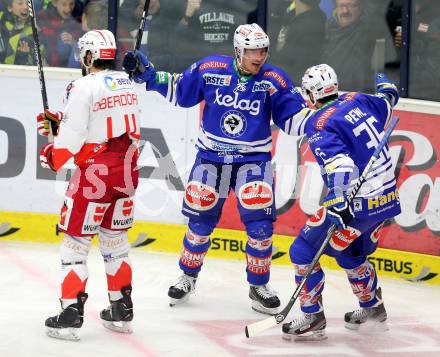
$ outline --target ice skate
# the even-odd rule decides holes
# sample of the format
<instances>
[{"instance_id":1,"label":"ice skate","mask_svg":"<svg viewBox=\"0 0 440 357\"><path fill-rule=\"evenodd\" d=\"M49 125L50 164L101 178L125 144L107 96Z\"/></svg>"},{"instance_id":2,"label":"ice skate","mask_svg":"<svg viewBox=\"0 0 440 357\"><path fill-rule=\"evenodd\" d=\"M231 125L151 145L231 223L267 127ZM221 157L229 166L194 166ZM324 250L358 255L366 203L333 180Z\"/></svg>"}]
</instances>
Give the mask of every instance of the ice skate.
<instances>
[{"instance_id":1,"label":"ice skate","mask_svg":"<svg viewBox=\"0 0 440 357\"><path fill-rule=\"evenodd\" d=\"M376 327L380 326L383 332L389 329L386 323L387 315L382 298L381 288L376 289L376 296L378 299L378 303L374 306L366 308L361 308L351 312L347 312L344 317L345 323L345 327L352 330L358 330L362 327L363 328L372 327Z\"/></svg>"},{"instance_id":2,"label":"ice skate","mask_svg":"<svg viewBox=\"0 0 440 357\"><path fill-rule=\"evenodd\" d=\"M327 336L325 332L326 324L326 319L323 311L315 313L305 313L300 317L294 319L288 323L284 323L282 327L283 335L283 339L289 340L300 341L319 341L327 339Z\"/></svg>"},{"instance_id":3,"label":"ice skate","mask_svg":"<svg viewBox=\"0 0 440 357\"><path fill-rule=\"evenodd\" d=\"M131 298L132 286L126 286L121 289L122 297L121 299L114 301L110 301L110 306L107 308L101 311L100 316L103 322L104 327L117 332L124 333L132 333L131 324L132 319L133 321L133 306Z\"/></svg>"},{"instance_id":4,"label":"ice skate","mask_svg":"<svg viewBox=\"0 0 440 357\"><path fill-rule=\"evenodd\" d=\"M195 286L197 277L191 276L184 273L179 278L176 284L170 287L168 291L168 295L170 298L170 305L171 307L177 304L180 304L188 300L190 294L194 294L195 290Z\"/></svg>"},{"instance_id":5,"label":"ice skate","mask_svg":"<svg viewBox=\"0 0 440 357\"><path fill-rule=\"evenodd\" d=\"M83 322L84 308L84 304L88 297L88 294L84 293L80 293L77 297L77 303L72 304L64 308L62 300L60 300L62 311L57 315L46 319L45 324L47 328L46 333L50 337L67 340L77 341L80 339L79 330L82 326Z\"/></svg>"},{"instance_id":6,"label":"ice skate","mask_svg":"<svg viewBox=\"0 0 440 357\"><path fill-rule=\"evenodd\" d=\"M256 311L264 314L273 315L277 313L280 306L280 301L277 296L275 291L271 289L269 285L250 285L249 296L252 301L252 309Z\"/></svg>"}]
</instances>

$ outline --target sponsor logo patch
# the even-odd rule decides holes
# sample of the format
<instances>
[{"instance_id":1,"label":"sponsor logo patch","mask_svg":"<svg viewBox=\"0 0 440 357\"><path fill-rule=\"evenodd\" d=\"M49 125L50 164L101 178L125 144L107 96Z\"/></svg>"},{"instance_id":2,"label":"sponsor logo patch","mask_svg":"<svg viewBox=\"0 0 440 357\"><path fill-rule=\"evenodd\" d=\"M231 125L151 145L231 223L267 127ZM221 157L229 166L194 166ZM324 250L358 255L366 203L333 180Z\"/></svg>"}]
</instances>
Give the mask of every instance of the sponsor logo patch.
<instances>
[{"instance_id":1,"label":"sponsor logo patch","mask_svg":"<svg viewBox=\"0 0 440 357\"><path fill-rule=\"evenodd\" d=\"M336 251L341 251L348 247L355 239L361 235L360 231L351 227L348 227L348 229L337 229L334 233L329 243L333 249L338 250Z\"/></svg>"},{"instance_id":2,"label":"sponsor logo patch","mask_svg":"<svg viewBox=\"0 0 440 357\"><path fill-rule=\"evenodd\" d=\"M399 194L397 188L396 190L389 192L385 195L376 196L372 198L368 198L368 209L378 208L387 204L395 200L399 201Z\"/></svg>"},{"instance_id":3,"label":"sponsor logo patch","mask_svg":"<svg viewBox=\"0 0 440 357\"><path fill-rule=\"evenodd\" d=\"M202 70L210 69L221 68L226 69L228 65L226 63L218 61L208 61L210 62L205 62L200 65L199 67L199 71L204 71Z\"/></svg>"},{"instance_id":4,"label":"sponsor logo patch","mask_svg":"<svg viewBox=\"0 0 440 357\"><path fill-rule=\"evenodd\" d=\"M264 257L261 258L253 256L249 254L246 254L247 262L247 267L248 271L258 275L262 275L268 273L270 268L271 260L271 255Z\"/></svg>"},{"instance_id":5,"label":"sponsor logo patch","mask_svg":"<svg viewBox=\"0 0 440 357\"><path fill-rule=\"evenodd\" d=\"M276 94L277 90L273 83L269 81L263 80L264 81L256 82L255 82L252 88L252 92L258 92L262 91L265 92L267 91L271 97L275 92Z\"/></svg>"},{"instance_id":6,"label":"sponsor logo patch","mask_svg":"<svg viewBox=\"0 0 440 357\"><path fill-rule=\"evenodd\" d=\"M195 253L190 251L184 246L183 246L181 254L181 259L182 264L189 268L194 269L200 267L203 263L204 258L206 254L206 252L199 253Z\"/></svg>"},{"instance_id":7,"label":"sponsor logo patch","mask_svg":"<svg viewBox=\"0 0 440 357\"><path fill-rule=\"evenodd\" d=\"M238 99L239 94L237 90L235 93L234 97L230 95L224 95L220 93L219 89L216 89L216 97L213 103L221 106L228 107L232 107L236 109L244 111L248 111L250 114L255 116L259 114L260 110L260 101L256 100L252 101L248 99Z\"/></svg>"},{"instance_id":8,"label":"sponsor logo patch","mask_svg":"<svg viewBox=\"0 0 440 357\"><path fill-rule=\"evenodd\" d=\"M239 200L241 204L244 208L252 210L261 209L271 206L273 202L273 196L272 187L268 183L261 181L253 181L255 182L250 182L242 186L239 191Z\"/></svg>"},{"instance_id":9,"label":"sponsor logo patch","mask_svg":"<svg viewBox=\"0 0 440 357\"><path fill-rule=\"evenodd\" d=\"M209 85L224 86L228 86L230 85L232 76L230 75L209 74L208 74L204 74L203 76L205 83L205 84Z\"/></svg>"},{"instance_id":10,"label":"sponsor logo patch","mask_svg":"<svg viewBox=\"0 0 440 357\"><path fill-rule=\"evenodd\" d=\"M130 80L126 78L115 78L111 76L106 76L103 78L106 88L112 91L118 90L131 88L132 84Z\"/></svg>"},{"instance_id":11,"label":"sponsor logo patch","mask_svg":"<svg viewBox=\"0 0 440 357\"><path fill-rule=\"evenodd\" d=\"M317 130L322 130L324 127L327 121L333 114L336 110L336 108L335 107L331 107L327 109L316 119L315 126Z\"/></svg>"},{"instance_id":12,"label":"sponsor logo patch","mask_svg":"<svg viewBox=\"0 0 440 357\"><path fill-rule=\"evenodd\" d=\"M214 207L218 200L218 194L213 187L208 186L196 181L190 181L187 185L185 192L184 199L186 204L191 208L198 211L206 211Z\"/></svg>"},{"instance_id":13,"label":"sponsor logo patch","mask_svg":"<svg viewBox=\"0 0 440 357\"><path fill-rule=\"evenodd\" d=\"M306 224L309 226L314 227L320 226L325 220L326 216L326 210L324 207L320 207L316 213L309 218Z\"/></svg>"},{"instance_id":14,"label":"sponsor logo patch","mask_svg":"<svg viewBox=\"0 0 440 357\"><path fill-rule=\"evenodd\" d=\"M285 79L278 73L273 71L268 71L263 74L263 76L268 77L274 78L281 86L283 88L287 88L287 83Z\"/></svg>"},{"instance_id":15,"label":"sponsor logo patch","mask_svg":"<svg viewBox=\"0 0 440 357\"><path fill-rule=\"evenodd\" d=\"M167 84L169 81L170 74L167 72L160 71L156 72L156 83L161 84Z\"/></svg>"}]
</instances>

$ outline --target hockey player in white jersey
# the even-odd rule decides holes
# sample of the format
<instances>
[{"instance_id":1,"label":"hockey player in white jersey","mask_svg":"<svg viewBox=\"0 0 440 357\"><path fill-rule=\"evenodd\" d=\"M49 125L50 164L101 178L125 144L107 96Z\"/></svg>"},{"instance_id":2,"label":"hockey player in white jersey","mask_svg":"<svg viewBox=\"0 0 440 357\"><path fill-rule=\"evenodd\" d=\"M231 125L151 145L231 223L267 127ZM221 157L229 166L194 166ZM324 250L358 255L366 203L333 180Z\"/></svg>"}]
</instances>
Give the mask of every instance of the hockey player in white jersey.
<instances>
[{"instance_id":1,"label":"hockey player in white jersey","mask_svg":"<svg viewBox=\"0 0 440 357\"><path fill-rule=\"evenodd\" d=\"M54 127L54 142L44 145L39 154L42 166L58 172L69 159L73 158L77 168L70 181L65 197L58 226L65 234L61 244L61 265L62 277L60 302L62 310L58 315L48 318L45 323L48 336L64 339L79 339L78 329L83 325L84 304L88 296L85 291L88 277L87 259L94 235L98 235L100 249L105 265L110 305L100 313L104 326L119 332L131 332L130 322L133 318L133 306L131 298L132 284L132 273L127 232L133 222L133 199L138 181L136 166L138 155L138 141L140 133L138 100L132 84L126 73L113 70L115 63L116 48L114 35L109 30L92 30L83 35L77 43L84 76L68 85L65 98L65 109L63 113L48 111L37 116L39 134L48 135L50 124Z\"/></svg>"},{"instance_id":2,"label":"hockey player in white jersey","mask_svg":"<svg viewBox=\"0 0 440 357\"><path fill-rule=\"evenodd\" d=\"M338 82L336 74L330 66L324 64L308 68L303 77L302 86L305 93L318 110L311 116L297 122L295 127L298 135L306 134L312 152L321 168L321 174L329 192L323 200L323 206L307 222L290 248L290 257L295 269L296 284L300 283L325 238L332 223L338 227L323 253L335 258L337 262L346 272L350 285L359 302L360 309L344 314L345 327L356 330L368 326L385 329L387 316L375 268L366 258L377 249L379 233L384 221L397 215L401 212L398 192L389 149L385 146L355 198L348 204L347 197L365 168L383 135L384 129L392 115L392 108L398 103L399 95L396 87L383 73L376 76L376 96L355 92L338 95ZM284 338L299 340L321 340L326 338L325 330L326 322L321 294L324 288L324 273L318 263L307 280L299 296L302 315L283 325Z\"/></svg>"},{"instance_id":3,"label":"hockey player in white jersey","mask_svg":"<svg viewBox=\"0 0 440 357\"><path fill-rule=\"evenodd\" d=\"M208 56L196 62L181 74L171 74L167 72L156 72L146 56L138 51L128 53L124 60L124 68L133 74L134 80L140 83L146 82L146 89L160 92L171 104L183 107L191 107L205 101L202 120L196 145L198 150L196 160L189 177L184 197L182 213L189 218L188 228L183 240L183 245L179 265L183 273L175 285L171 286L168 292L172 305L186 300L195 289L196 280L210 245L210 236L217 224L225 201L231 189L235 191L241 219L245 226L248 237L246 248L247 265L246 270L252 309L262 313L272 314L277 312L280 302L276 294L268 285L272 253L272 236L275 211L271 157L272 140L271 135L271 119L281 128L289 131L296 116L306 109L305 101L287 76L281 69L266 63L269 49L269 37L256 23L238 26L234 35L235 56Z\"/></svg>"}]
</instances>

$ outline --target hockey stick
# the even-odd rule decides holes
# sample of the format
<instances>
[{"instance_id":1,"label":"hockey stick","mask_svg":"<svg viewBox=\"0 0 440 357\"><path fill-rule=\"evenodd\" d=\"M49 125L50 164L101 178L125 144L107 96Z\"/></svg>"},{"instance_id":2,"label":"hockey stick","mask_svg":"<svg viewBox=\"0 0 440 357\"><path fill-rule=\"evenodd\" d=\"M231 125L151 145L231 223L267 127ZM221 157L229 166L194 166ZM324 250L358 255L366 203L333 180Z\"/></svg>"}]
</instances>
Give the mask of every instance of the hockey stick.
<instances>
[{"instance_id":1,"label":"hockey stick","mask_svg":"<svg viewBox=\"0 0 440 357\"><path fill-rule=\"evenodd\" d=\"M141 43L144 30L149 8L150 0L146 0L144 7L143 12L138 30L135 44L134 49L134 51L139 50Z\"/></svg>"},{"instance_id":2,"label":"hockey stick","mask_svg":"<svg viewBox=\"0 0 440 357\"><path fill-rule=\"evenodd\" d=\"M43 68L42 59L40 49L40 44L38 34L37 26L36 22L35 9L33 0L27 0L29 12L31 19L32 32L34 43L34 52L35 58L37 62L38 71L39 75L40 87L44 110L47 110L49 108L48 103L47 94L44 75ZM49 125L49 129L48 140L49 142L53 142L53 130L52 125Z\"/></svg>"},{"instance_id":3,"label":"hockey stick","mask_svg":"<svg viewBox=\"0 0 440 357\"><path fill-rule=\"evenodd\" d=\"M139 50L141 43L145 26L148 14L150 0L146 0L144 7L143 12L138 30L135 44L134 48L134 52L138 50ZM133 74L133 72L129 73L129 78L131 79Z\"/></svg>"},{"instance_id":4,"label":"hockey stick","mask_svg":"<svg viewBox=\"0 0 440 357\"><path fill-rule=\"evenodd\" d=\"M298 285L288 303L280 313L260 321L250 324L245 327L245 333L247 338L252 337L284 321L297 299L302 289L319 260L333 235L336 229L336 225L333 224L329 229L326 238L317 252L299 285ZM392 132L399 121L398 117L394 117L390 123L382 138L369 161L347 199L349 205L358 192L362 185L366 180L368 174L374 164L379 157L381 152L386 144Z\"/></svg>"}]
</instances>

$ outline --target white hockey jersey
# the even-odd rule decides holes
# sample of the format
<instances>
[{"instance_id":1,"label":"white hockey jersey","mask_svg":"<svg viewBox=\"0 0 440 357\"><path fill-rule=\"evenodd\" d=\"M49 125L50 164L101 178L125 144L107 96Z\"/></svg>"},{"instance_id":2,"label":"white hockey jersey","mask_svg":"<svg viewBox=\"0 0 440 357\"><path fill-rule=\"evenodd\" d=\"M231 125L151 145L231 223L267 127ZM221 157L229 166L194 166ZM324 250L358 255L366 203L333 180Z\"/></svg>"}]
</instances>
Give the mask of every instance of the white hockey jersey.
<instances>
[{"instance_id":1,"label":"white hockey jersey","mask_svg":"<svg viewBox=\"0 0 440 357\"><path fill-rule=\"evenodd\" d=\"M64 115L57 134L54 139L54 146L52 159L55 170L59 170L67 160L74 156L77 165L106 150L106 143L109 139L118 137L126 133L134 140L138 140L140 136L140 113L137 95L134 90L134 86L126 73L117 71L105 70L98 72L92 73L69 84L66 89Z\"/></svg>"}]
</instances>

